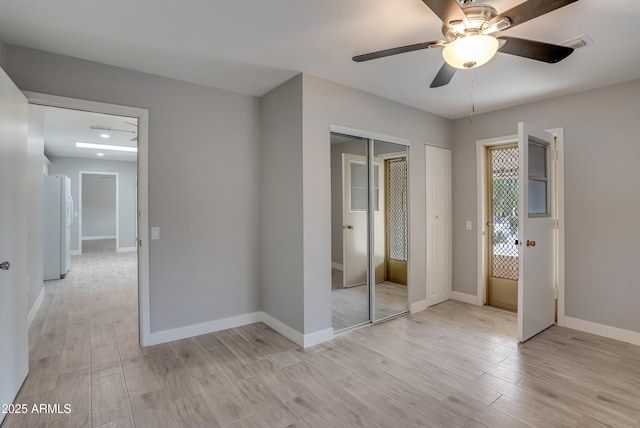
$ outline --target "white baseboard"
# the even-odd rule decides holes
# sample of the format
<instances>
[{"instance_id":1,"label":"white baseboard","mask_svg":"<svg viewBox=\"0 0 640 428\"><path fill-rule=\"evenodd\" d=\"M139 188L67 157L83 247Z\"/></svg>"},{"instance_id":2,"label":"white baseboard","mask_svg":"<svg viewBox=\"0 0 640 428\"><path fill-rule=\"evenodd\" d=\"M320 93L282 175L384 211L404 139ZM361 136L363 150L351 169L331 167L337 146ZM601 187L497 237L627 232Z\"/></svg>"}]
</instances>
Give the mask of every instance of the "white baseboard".
<instances>
[{"instance_id":1,"label":"white baseboard","mask_svg":"<svg viewBox=\"0 0 640 428\"><path fill-rule=\"evenodd\" d=\"M70 255L74 256L78 256L82 254L81 253L80 250L70 250Z\"/></svg>"},{"instance_id":2,"label":"white baseboard","mask_svg":"<svg viewBox=\"0 0 640 428\"><path fill-rule=\"evenodd\" d=\"M135 246L131 247L121 247L117 248L117 252L135 252L137 251L137 247Z\"/></svg>"},{"instance_id":3,"label":"white baseboard","mask_svg":"<svg viewBox=\"0 0 640 428\"><path fill-rule=\"evenodd\" d=\"M333 327L326 329L307 334L304 335L304 340L303 347L307 348L333 339L334 333Z\"/></svg>"},{"instance_id":4,"label":"white baseboard","mask_svg":"<svg viewBox=\"0 0 640 428\"><path fill-rule=\"evenodd\" d=\"M222 330L241 326L254 323L261 321L261 312L256 312L230 317L182 327L174 329L150 333L149 345L154 345L173 341L210 333Z\"/></svg>"},{"instance_id":5,"label":"white baseboard","mask_svg":"<svg viewBox=\"0 0 640 428\"><path fill-rule=\"evenodd\" d=\"M428 308L428 304L426 299L421 301L413 303L410 304L410 313L414 313L422 311Z\"/></svg>"},{"instance_id":6,"label":"white baseboard","mask_svg":"<svg viewBox=\"0 0 640 428\"><path fill-rule=\"evenodd\" d=\"M304 346L304 335L296 330L278 320L265 312L261 312L261 318L260 320L281 334L300 346Z\"/></svg>"},{"instance_id":7,"label":"white baseboard","mask_svg":"<svg viewBox=\"0 0 640 428\"><path fill-rule=\"evenodd\" d=\"M260 311L212 321L197 324L164 331L154 332L150 334L149 346L178 340L254 323L259 322L263 322L301 347L308 347L333 339L333 329L331 328L304 335L296 330L283 323L265 312Z\"/></svg>"},{"instance_id":8,"label":"white baseboard","mask_svg":"<svg viewBox=\"0 0 640 428\"><path fill-rule=\"evenodd\" d=\"M479 305L477 296L459 292L453 291L451 293L451 299L453 300L460 301L466 303L475 305Z\"/></svg>"},{"instance_id":9,"label":"white baseboard","mask_svg":"<svg viewBox=\"0 0 640 428\"><path fill-rule=\"evenodd\" d=\"M633 331L596 323L580 319L565 316L564 327L570 328L597 335L629 343L640 346L640 332Z\"/></svg>"},{"instance_id":10,"label":"white baseboard","mask_svg":"<svg viewBox=\"0 0 640 428\"><path fill-rule=\"evenodd\" d=\"M29 312L28 315L28 326L31 326L32 323L37 314L40 307L44 298L45 291L43 286L33 306Z\"/></svg>"},{"instance_id":11,"label":"white baseboard","mask_svg":"<svg viewBox=\"0 0 640 428\"><path fill-rule=\"evenodd\" d=\"M338 270L343 271L344 269L343 264L339 264L339 263L332 262L332 268Z\"/></svg>"},{"instance_id":12,"label":"white baseboard","mask_svg":"<svg viewBox=\"0 0 640 428\"><path fill-rule=\"evenodd\" d=\"M104 236L84 236L82 237L82 241L99 240L112 239L116 239L116 236L114 235L106 235Z\"/></svg>"}]
</instances>

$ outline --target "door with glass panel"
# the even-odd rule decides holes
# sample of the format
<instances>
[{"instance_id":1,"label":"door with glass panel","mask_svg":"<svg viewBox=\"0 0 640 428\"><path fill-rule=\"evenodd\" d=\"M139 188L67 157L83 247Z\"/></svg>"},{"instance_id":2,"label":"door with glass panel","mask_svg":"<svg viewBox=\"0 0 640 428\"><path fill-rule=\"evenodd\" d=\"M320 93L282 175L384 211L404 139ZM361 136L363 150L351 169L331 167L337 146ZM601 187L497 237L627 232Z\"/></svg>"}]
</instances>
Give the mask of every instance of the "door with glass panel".
<instances>
[{"instance_id":1,"label":"door with glass panel","mask_svg":"<svg viewBox=\"0 0 640 428\"><path fill-rule=\"evenodd\" d=\"M519 262L518 251L519 201L519 156L517 143L487 148L487 185L488 229L490 233L488 241L488 264L487 301L488 305L512 311L517 311L518 297Z\"/></svg>"},{"instance_id":2,"label":"door with glass panel","mask_svg":"<svg viewBox=\"0 0 640 428\"><path fill-rule=\"evenodd\" d=\"M519 181L519 251L518 310L518 338L520 342L527 340L555 323L555 302L556 280L555 263L557 259L556 233L557 211L554 203L555 189L554 161L555 143L552 135L540 130L536 130L524 123L519 123L518 145L520 162Z\"/></svg>"}]
</instances>

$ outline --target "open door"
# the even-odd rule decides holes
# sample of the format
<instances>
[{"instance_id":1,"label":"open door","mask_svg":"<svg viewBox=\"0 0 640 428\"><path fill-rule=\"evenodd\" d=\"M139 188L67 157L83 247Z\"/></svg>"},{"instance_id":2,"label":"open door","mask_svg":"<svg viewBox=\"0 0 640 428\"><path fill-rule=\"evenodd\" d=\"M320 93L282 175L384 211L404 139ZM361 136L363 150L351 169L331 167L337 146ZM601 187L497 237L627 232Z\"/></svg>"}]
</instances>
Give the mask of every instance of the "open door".
<instances>
[{"instance_id":1,"label":"open door","mask_svg":"<svg viewBox=\"0 0 640 428\"><path fill-rule=\"evenodd\" d=\"M368 212L368 172L366 157L344 153L343 158L343 249L344 288L367 284L368 250L367 220ZM384 251L385 247L384 218L384 177L383 158L373 158L374 166L374 212L376 248L374 259L376 274L376 282L383 281L384 277L385 256Z\"/></svg>"},{"instance_id":2,"label":"open door","mask_svg":"<svg viewBox=\"0 0 640 428\"><path fill-rule=\"evenodd\" d=\"M547 132L534 130L525 123L519 123L518 130L519 170L519 208L518 243L519 267L518 290L518 341L524 342L555 323L555 275L554 268L555 252L554 233L556 222L552 205L554 186L554 176L552 166L552 156L554 152L553 136Z\"/></svg>"},{"instance_id":3,"label":"open door","mask_svg":"<svg viewBox=\"0 0 640 428\"><path fill-rule=\"evenodd\" d=\"M7 404L12 403L28 373L28 346L27 295L28 283L27 228L26 219L28 214L26 194L27 128L27 100L6 74L0 68L0 307L0 403ZM0 424L6 415L3 410L0 414Z\"/></svg>"}]
</instances>

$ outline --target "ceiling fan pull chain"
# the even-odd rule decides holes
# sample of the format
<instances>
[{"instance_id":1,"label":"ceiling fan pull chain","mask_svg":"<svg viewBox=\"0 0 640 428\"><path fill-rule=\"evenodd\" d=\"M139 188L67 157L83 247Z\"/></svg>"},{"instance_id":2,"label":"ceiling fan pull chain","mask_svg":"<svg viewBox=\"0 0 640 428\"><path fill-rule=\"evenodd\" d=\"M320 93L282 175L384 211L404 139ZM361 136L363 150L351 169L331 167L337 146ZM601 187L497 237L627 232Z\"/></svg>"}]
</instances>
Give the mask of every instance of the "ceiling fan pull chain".
<instances>
[{"instance_id":1,"label":"ceiling fan pull chain","mask_svg":"<svg viewBox=\"0 0 640 428\"><path fill-rule=\"evenodd\" d=\"M474 89L474 70L470 68L470 96L471 110L470 121L470 125L473 125L473 118L475 111Z\"/></svg>"}]
</instances>

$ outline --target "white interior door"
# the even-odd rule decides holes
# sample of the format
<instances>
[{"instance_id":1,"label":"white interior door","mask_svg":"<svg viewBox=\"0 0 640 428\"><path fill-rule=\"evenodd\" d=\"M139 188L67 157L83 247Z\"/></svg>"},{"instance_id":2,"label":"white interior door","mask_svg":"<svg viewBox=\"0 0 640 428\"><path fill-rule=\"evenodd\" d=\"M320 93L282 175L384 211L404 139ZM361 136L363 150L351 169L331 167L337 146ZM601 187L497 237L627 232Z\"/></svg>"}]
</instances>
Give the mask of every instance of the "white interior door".
<instances>
[{"instance_id":1,"label":"white interior door","mask_svg":"<svg viewBox=\"0 0 640 428\"><path fill-rule=\"evenodd\" d=\"M426 217L427 221L426 228L426 272L427 304L430 306L447 300L451 298L452 284L451 274L452 268L452 260L451 241L452 237L451 220L451 150L430 146L425 146L426 166Z\"/></svg>"},{"instance_id":2,"label":"white interior door","mask_svg":"<svg viewBox=\"0 0 640 428\"><path fill-rule=\"evenodd\" d=\"M549 133L533 129L525 123L519 123L518 141L519 151L519 268L518 291L518 341L524 342L555 323L555 278L554 267L555 253L554 232L556 221L553 215L552 194L554 188L552 168L553 138Z\"/></svg>"},{"instance_id":3,"label":"white interior door","mask_svg":"<svg viewBox=\"0 0 640 428\"><path fill-rule=\"evenodd\" d=\"M27 115L28 106L26 99L5 73L0 68L0 269L0 403L12 403L28 372L27 279L27 201L26 197ZM0 412L0 423L6 415Z\"/></svg>"},{"instance_id":4,"label":"white interior door","mask_svg":"<svg viewBox=\"0 0 640 428\"><path fill-rule=\"evenodd\" d=\"M349 287L366 284L367 280L368 250L367 226L368 198L368 171L365 157L344 153L343 158L342 179L343 187L343 253L344 287ZM384 177L383 158L374 158L374 177L375 186L374 217L375 237L376 241L374 259L376 270L376 281L383 281L385 259L384 248L385 237L384 228Z\"/></svg>"}]
</instances>

